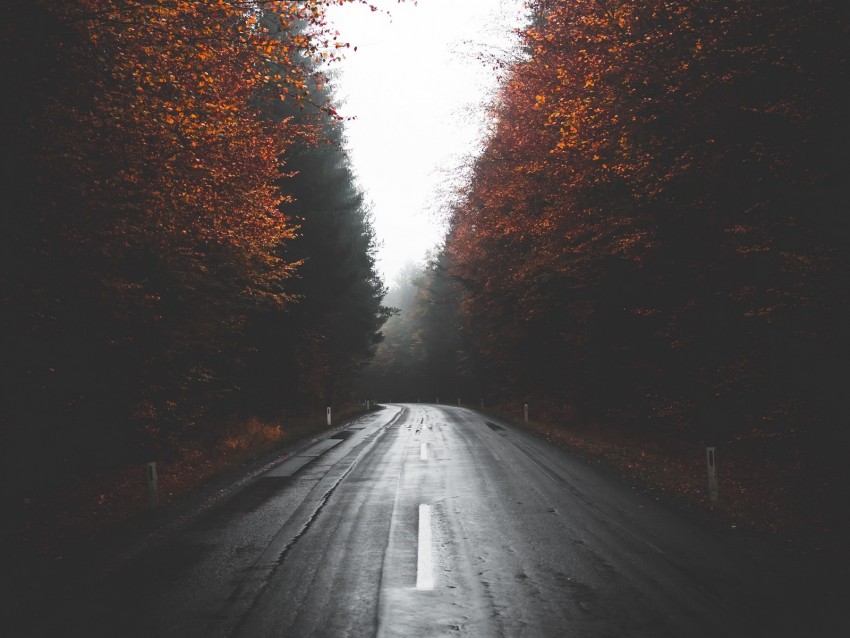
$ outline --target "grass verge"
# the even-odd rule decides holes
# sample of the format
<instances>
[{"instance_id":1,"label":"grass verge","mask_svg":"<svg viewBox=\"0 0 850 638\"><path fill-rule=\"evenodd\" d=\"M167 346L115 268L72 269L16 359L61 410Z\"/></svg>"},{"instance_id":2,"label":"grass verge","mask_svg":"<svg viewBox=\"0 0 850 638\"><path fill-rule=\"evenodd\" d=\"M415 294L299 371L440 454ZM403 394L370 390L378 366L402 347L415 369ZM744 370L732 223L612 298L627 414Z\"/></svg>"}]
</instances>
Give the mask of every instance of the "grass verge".
<instances>
[{"instance_id":1,"label":"grass verge","mask_svg":"<svg viewBox=\"0 0 850 638\"><path fill-rule=\"evenodd\" d=\"M17 551L35 558L60 561L78 545L95 542L99 536L115 527L143 519L151 512L146 477L146 466L140 464L114 468L81 476L73 476L63 485L46 494L26 500L17 518L13 536ZM282 422L268 422L251 418L216 431L215 435L184 444L170 451L169 459L157 463L160 509L169 507L212 480L238 470L264 456L283 451L303 440L327 430L327 424L321 419L296 418ZM350 405L335 412L335 420L342 422L363 410L360 406Z\"/></svg>"},{"instance_id":2,"label":"grass verge","mask_svg":"<svg viewBox=\"0 0 850 638\"><path fill-rule=\"evenodd\" d=\"M522 414L503 407L492 412L497 416L571 451L635 484L658 499L699 518L704 523L736 532L754 541L797 555L803 560L816 556L827 559L846 552L845 545L850 526L850 464L845 462L845 450L816 443L798 436L738 438L716 443L716 451L719 499L709 499L706 443L645 438L598 424L579 424L550 417L525 423Z\"/></svg>"}]
</instances>

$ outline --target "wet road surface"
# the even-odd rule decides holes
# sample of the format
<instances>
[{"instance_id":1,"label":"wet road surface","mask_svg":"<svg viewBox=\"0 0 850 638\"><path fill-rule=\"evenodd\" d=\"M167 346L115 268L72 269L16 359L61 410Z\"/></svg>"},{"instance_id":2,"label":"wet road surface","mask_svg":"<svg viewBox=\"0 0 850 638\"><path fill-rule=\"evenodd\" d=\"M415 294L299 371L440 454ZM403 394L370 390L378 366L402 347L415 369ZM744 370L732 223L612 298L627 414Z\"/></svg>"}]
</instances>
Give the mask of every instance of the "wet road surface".
<instances>
[{"instance_id":1,"label":"wet road surface","mask_svg":"<svg viewBox=\"0 0 850 638\"><path fill-rule=\"evenodd\" d=\"M140 556L96 589L46 613L33 627L34 634L84 636L212 636L241 638L281 636L507 636L642 637L803 635L797 623L806 614L776 592L786 591L779 573L643 495L542 440L470 409L415 404L389 406L354 421L347 429L275 467L222 504L203 514L167 543ZM812 630L816 619L808 618L804 626Z\"/></svg>"}]
</instances>

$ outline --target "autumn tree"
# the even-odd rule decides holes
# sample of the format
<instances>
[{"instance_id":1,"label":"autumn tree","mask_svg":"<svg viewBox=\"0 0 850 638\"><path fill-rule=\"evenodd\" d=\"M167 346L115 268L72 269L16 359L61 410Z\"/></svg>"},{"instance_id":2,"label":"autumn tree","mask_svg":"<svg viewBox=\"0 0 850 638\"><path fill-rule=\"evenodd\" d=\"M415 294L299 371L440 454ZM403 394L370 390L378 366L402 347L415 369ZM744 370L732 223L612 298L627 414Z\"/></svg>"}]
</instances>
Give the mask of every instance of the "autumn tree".
<instances>
[{"instance_id":1,"label":"autumn tree","mask_svg":"<svg viewBox=\"0 0 850 638\"><path fill-rule=\"evenodd\" d=\"M720 438L752 429L782 433L806 423L827 425L835 416L834 392L845 377L838 363L849 345L837 327L846 312L846 223L840 214L846 181L847 105L847 9L838 2L613 2L590 0L566 3L542 1L531 3L536 17L524 36L528 58L517 65L500 98L491 139L475 165L469 193L457 207L447 247L450 271L466 286L460 304L494 383L520 397L536 391L543 401L575 403L590 417Z\"/></svg>"},{"instance_id":2,"label":"autumn tree","mask_svg":"<svg viewBox=\"0 0 850 638\"><path fill-rule=\"evenodd\" d=\"M2 107L4 187L0 272L2 313L4 465L9 476L50 483L56 474L151 455L150 445L171 447L214 421L242 411L244 371L253 346L244 336L248 318L262 308L282 312L295 300L290 287L297 261L282 248L297 232L281 181L289 171L282 163L293 143L315 143L321 131L315 120L269 117L271 101L313 103L307 60L329 60L343 47L324 19L324 1L39 0L2 4L2 46L8 69Z\"/></svg>"}]
</instances>

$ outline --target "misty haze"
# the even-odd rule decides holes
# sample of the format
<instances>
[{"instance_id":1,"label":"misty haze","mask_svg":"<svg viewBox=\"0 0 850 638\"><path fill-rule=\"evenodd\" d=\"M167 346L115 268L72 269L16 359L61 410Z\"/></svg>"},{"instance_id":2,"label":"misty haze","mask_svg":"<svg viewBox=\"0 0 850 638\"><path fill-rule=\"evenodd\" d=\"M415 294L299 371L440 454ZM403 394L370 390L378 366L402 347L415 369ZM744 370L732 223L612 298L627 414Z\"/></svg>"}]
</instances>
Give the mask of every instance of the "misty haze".
<instances>
[{"instance_id":1,"label":"misty haze","mask_svg":"<svg viewBox=\"0 0 850 638\"><path fill-rule=\"evenodd\" d=\"M845 400L850 382L849 6L837 0L333 0L33 0L3 3L0 14L4 63L0 308L3 637L538 637L745 638L850 635L847 539L850 535L850 443Z\"/></svg>"}]
</instances>

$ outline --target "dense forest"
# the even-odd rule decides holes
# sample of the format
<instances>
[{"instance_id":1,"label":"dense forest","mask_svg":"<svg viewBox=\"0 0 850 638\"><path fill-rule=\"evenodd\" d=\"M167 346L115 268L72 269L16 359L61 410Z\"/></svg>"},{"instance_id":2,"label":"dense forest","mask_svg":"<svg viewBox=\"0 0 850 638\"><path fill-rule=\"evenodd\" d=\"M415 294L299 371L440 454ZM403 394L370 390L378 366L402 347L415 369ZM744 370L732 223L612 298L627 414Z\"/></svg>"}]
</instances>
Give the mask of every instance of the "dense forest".
<instances>
[{"instance_id":1,"label":"dense forest","mask_svg":"<svg viewBox=\"0 0 850 638\"><path fill-rule=\"evenodd\" d=\"M325 405L338 406L350 400L355 371L372 355L388 312L381 303L385 289L375 270L374 239L367 210L344 152L344 127L333 109L333 91L321 70L346 47L326 23L323 2L263 2L183 0L25 0L3 3L0 13L5 79L2 101L3 195L0 240L2 459L4 496L16 503L64 480L113 467L171 458L187 441L214 441L218 433L253 418L285 428L289 418L310 413L324 416Z\"/></svg>"},{"instance_id":2,"label":"dense forest","mask_svg":"<svg viewBox=\"0 0 850 638\"><path fill-rule=\"evenodd\" d=\"M274 429L359 396L501 406L534 405L535 414L598 423L653 440L715 442L783 439L829 446L848 441L841 398L848 383L850 305L848 188L850 8L837 0L530 0L531 19L491 109L491 131L452 207L446 240L421 270L409 271L388 298L376 271L370 216L343 150L344 128L333 107L333 88L321 70L346 47L326 22L323 1L15 0L0 7L6 88L1 99L3 212L0 218L0 365L3 497L16 504L71 477L170 458L194 441L212 445L231 436L234 424L258 421Z\"/></svg>"},{"instance_id":3,"label":"dense forest","mask_svg":"<svg viewBox=\"0 0 850 638\"><path fill-rule=\"evenodd\" d=\"M834 0L574 1L533 0L531 24L523 31L523 48L495 102L490 137L471 167L470 183L455 204L445 245L409 287L406 311L388 326L387 339L363 382L386 397L510 405L534 404L537 414L568 414L652 438L711 441L783 437L847 441L842 398L848 385L848 323L850 319L848 121L848 4Z\"/></svg>"}]
</instances>

